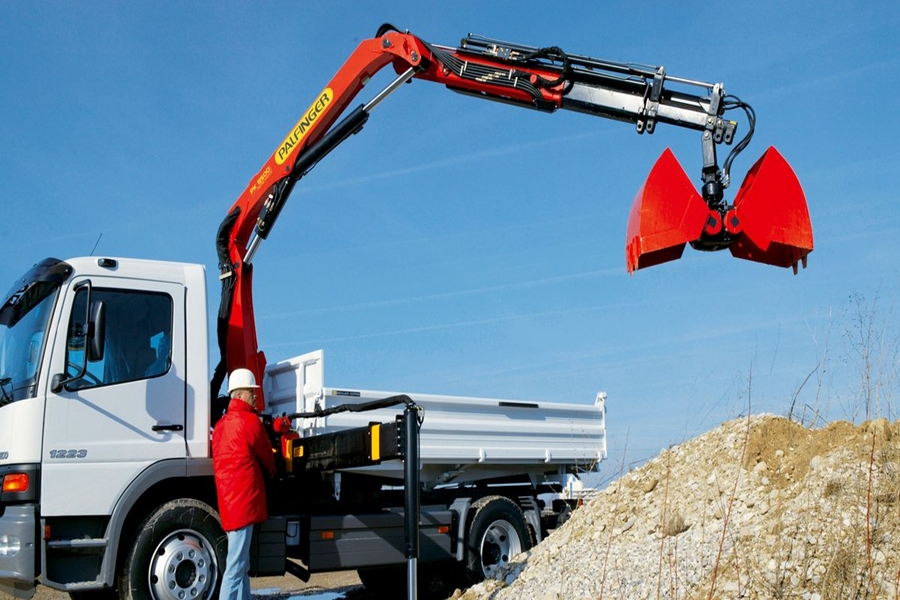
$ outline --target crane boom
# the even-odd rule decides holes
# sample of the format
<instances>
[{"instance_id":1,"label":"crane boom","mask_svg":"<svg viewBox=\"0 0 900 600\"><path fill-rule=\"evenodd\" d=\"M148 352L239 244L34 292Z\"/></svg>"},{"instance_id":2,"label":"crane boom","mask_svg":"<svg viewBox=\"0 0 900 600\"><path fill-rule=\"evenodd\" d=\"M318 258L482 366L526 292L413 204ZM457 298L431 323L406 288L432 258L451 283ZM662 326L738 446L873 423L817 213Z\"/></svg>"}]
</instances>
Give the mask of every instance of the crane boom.
<instances>
[{"instance_id":1,"label":"crane boom","mask_svg":"<svg viewBox=\"0 0 900 600\"><path fill-rule=\"evenodd\" d=\"M732 205L724 201L724 189L730 185L730 165L752 136L756 117L751 107L726 93L723 85L669 76L664 68L603 60L565 52L556 47L537 48L469 34L457 48L434 45L384 24L374 38L363 40L306 110L226 214L217 234L217 250L223 288L217 326L221 359L210 383L215 398L227 373L238 367L250 368L260 381L267 361L258 348L252 300L252 261L258 245L267 238L294 185L334 148L365 125L371 111L402 84L414 79L436 82L461 93L545 112L566 110L633 123L638 133L653 133L658 122L700 131L702 159L700 194L669 150L662 154L633 202L626 235L626 267L631 271L679 258L687 242L700 251L728 249L737 257L795 269L813 249L812 232L805 198L793 170L773 147L752 167ZM369 102L346 111L370 78L390 64L398 76ZM724 117L726 110L743 109L750 125L746 136L734 146L720 170L716 154L717 144L733 145L738 123ZM263 408L262 394L256 402Z\"/></svg>"}]
</instances>

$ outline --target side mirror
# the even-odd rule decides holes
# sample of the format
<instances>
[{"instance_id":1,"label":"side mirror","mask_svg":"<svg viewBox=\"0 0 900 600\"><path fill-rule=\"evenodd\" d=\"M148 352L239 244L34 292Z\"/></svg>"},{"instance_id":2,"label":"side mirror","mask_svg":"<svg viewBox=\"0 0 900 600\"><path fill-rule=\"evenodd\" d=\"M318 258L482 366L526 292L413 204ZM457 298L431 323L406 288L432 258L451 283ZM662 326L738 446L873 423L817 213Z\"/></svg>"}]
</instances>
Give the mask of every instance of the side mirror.
<instances>
[{"instance_id":1,"label":"side mirror","mask_svg":"<svg viewBox=\"0 0 900 600\"><path fill-rule=\"evenodd\" d=\"M86 288L87 299L86 297L87 306L83 323L87 323L83 328L79 327L75 331L84 331L84 352L80 365L76 365L79 369L76 374L69 376L65 373L56 373L51 380L51 391L58 394L66 385L83 377L87 371L87 362L103 359L105 349L105 303L101 301L91 301L92 286L89 280L77 285L75 291L79 294L81 289Z\"/></svg>"},{"instance_id":2,"label":"side mirror","mask_svg":"<svg viewBox=\"0 0 900 600\"><path fill-rule=\"evenodd\" d=\"M105 330L106 326L105 315L105 303L99 300L92 302L90 307L87 350L89 361L94 362L102 359L105 351Z\"/></svg>"}]
</instances>

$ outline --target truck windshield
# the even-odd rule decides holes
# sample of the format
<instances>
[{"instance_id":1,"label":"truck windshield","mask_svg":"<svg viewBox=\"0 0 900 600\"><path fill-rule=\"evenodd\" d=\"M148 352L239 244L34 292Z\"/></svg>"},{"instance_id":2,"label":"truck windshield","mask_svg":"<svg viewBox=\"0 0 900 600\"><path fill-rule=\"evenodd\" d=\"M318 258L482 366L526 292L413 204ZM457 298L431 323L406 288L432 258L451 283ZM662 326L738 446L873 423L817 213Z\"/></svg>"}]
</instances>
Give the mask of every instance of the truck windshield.
<instances>
[{"instance_id":1,"label":"truck windshield","mask_svg":"<svg viewBox=\"0 0 900 600\"><path fill-rule=\"evenodd\" d=\"M72 269L69 265L56 259L49 258L37 264L19 280L15 283L0 307L0 406L22 399L34 397L40 360L46 335L47 326L61 283L71 275Z\"/></svg>"}]
</instances>

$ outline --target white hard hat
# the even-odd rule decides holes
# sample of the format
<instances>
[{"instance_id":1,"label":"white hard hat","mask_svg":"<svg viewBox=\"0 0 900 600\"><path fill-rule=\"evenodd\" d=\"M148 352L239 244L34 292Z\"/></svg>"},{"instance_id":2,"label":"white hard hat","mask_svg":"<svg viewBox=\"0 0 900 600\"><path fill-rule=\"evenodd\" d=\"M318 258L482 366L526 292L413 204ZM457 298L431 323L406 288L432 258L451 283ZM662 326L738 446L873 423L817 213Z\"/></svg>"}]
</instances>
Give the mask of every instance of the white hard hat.
<instances>
[{"instance_id":1,"label":"white hard hat","mask_svg":"<svg viewBox=\"0 0 900 600\"><path fill-rule=\"evenodd\" d=\"M253 372L245 368L237 368L230 374L229 379L228 390L229 394L236 390L243 389L255 389L260 387L256 382Z\"/></svg>"}]
</instances>

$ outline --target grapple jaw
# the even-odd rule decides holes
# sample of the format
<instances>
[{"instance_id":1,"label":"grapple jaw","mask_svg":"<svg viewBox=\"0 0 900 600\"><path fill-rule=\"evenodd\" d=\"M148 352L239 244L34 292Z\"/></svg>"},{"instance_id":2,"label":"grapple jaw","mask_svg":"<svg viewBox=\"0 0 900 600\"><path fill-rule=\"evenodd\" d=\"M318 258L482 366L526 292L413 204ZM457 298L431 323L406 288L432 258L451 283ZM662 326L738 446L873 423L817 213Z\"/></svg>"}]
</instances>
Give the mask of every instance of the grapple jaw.
<instances>
[{"instance_id":1,"label":"grapple jaw","mask_svg":"<svg viewBox=\"0 0 900 600\"><path fill-rule=\"evenodd\" d=\"M807 256L813 249L813 233L806 200L799 181L788 163L774 147L770 147L749 171L735 198L734 211L744 231L729 248L733 256L782 267L793 267L796 274L798 262L806 267Z\"/></svg>"},{"instance_id":2,"label":"grapple jaw","mask_svg":"<svg viewBox=\"0 0 900 600\"><path fill-rule=\"evenodd\" d=\"M626 249L626 260L629 273L641 268L645 268L680 258L687 243L700 237L709 211L706 204L677 160L671 150L667 148L656 162L632 204L627 226Z\"/></svg>"},{"instance_id":3,"label":"grapple jaw","mask_svg":"<svg viewBox=\"0 0 900 600\"><path fill-rule=\"evenodd\" d=\"M733 206L727 205L719 199L703 199L671 151L667 148L657 161L635 199L629 215L626 238L626 264L629 272L680 258L687 243L698 250L715 251L728 248L735 257L783 267L793 267L795 274L799 263L806 267L806 257L813 248L812 229L805 197L799 182L791 167L774 147L770 147L752 167L738 191Z\"/></svg>"}]
</instances>

